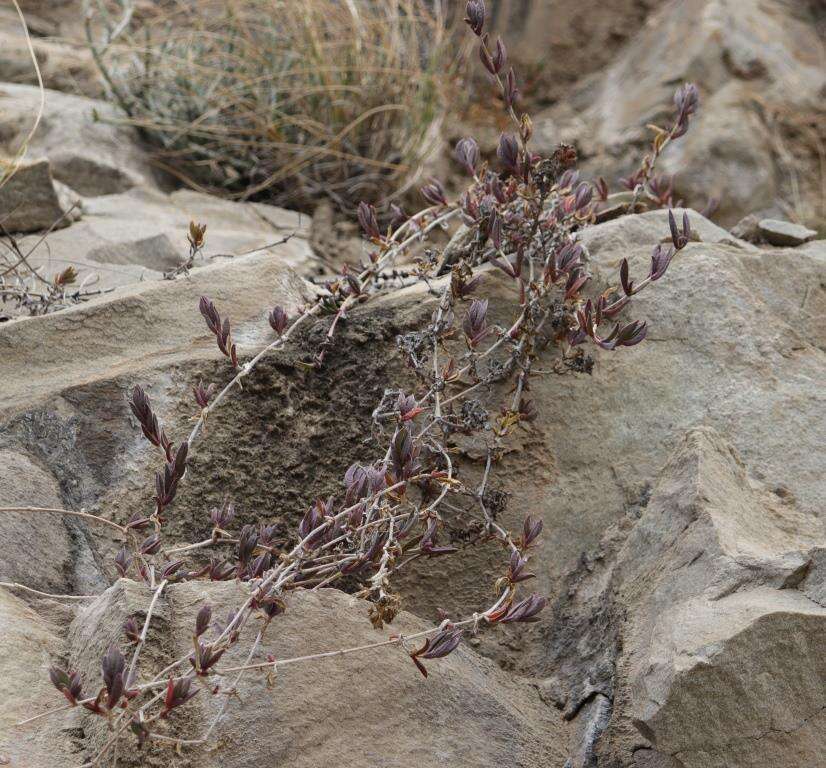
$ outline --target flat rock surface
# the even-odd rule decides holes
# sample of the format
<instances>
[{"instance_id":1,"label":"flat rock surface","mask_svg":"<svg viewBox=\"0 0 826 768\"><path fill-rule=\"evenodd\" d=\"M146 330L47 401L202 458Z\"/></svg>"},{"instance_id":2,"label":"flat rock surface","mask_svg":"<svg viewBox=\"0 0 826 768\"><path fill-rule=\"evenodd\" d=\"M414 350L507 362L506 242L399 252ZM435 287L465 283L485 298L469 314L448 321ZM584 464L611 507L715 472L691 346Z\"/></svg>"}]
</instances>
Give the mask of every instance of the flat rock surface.
<instances>
[{"instance_id":1,"label":"flat rock surface","mask_svg":"<svg viewBox=\"0 0 826 768\"><path fill-rule=\"evenodd\" d=\"M64 391L108 381L119 371L157 365L159 369L189 357L212 356L214 341L197 309L200 297L205 294L226 307L233 322L234 334L241 350L257 348L272 336L265 319L269 309L277 304L292 313L312 296L310 287L278 257L264 251L195 270L189 278L183 276L173 281L147 281L128 286L58 313L36 318L25 318L0 326L0 350L8 369L26 375L6 382L0 397L0 412L51 398L57 388Z\"/></svg>"},{"instance_id":2,"label":"flat rock surface","mask_svg":"<svg viewBox=\"0 0 826 768\"><path fill-rule=\"evenodd\" d=\"M771 245L782 246L799 246L816 238L817 232L799 224L773 219L761 219L758 224L758 230L763 239Z\"/></svg>"},{"instance_id":3,"label":"flat rock surface","mask_svg":"<svg viewBox=\"0 0 826 768\"><path fill-rule=\"evenodd\" d=\"M224 201L197 192L182 190L167 194L162 191L140 187L123 193L82 199L80 219L70 227L50 233L42 245L39 234L21 238L21 245L32 252L30 263L50 276L72 265L78 272L78 284L87 279L90 290L107 290L114 287L158 280L184 263L189 253L187 235L190 220L207 224L206 245L196 266L208 265L224 259L241 257L252 252L269 252L282 266L305 270L315 260L307 242L310 223L309 217L269 205Z\"/></svg>"}]
</instances>

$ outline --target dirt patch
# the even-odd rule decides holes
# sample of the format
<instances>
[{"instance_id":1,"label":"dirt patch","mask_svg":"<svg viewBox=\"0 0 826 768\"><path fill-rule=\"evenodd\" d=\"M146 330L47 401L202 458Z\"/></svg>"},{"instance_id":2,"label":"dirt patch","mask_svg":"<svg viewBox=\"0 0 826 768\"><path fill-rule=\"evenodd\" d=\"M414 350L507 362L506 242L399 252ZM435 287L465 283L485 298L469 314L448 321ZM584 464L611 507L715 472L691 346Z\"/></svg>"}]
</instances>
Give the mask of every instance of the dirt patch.
<instances>
[{"instance_id":1,"label":"dirt patch","mask_svg":"<svg viewBox=\"0 0 826 768\"><path fill-rule=\"evenodd\" d=\"M169 534L193 541L210 533L209 509L228 497L235 501L238 525L259 522L278 525L280 535L291 538L300 519L314 500L340 491L343 474L351 463L376 457L381 449L370 437L371 414L388 383L399 376L401 359L393 353L394 339L400 328L390 314L364 314L342 326L336 345L329 350L324 366L319 372L304 366L305 350L317 349L330 321L321 321L284 353L264 360L244 383L244 390L228 399L199 443L190 464L188 476L170 513ZM231 375L226 368L206 364L187 375L190 382L215 381L220 384ZM193 406L187 401L176 412L182 422Z\"/></svg>"}]
</instances>

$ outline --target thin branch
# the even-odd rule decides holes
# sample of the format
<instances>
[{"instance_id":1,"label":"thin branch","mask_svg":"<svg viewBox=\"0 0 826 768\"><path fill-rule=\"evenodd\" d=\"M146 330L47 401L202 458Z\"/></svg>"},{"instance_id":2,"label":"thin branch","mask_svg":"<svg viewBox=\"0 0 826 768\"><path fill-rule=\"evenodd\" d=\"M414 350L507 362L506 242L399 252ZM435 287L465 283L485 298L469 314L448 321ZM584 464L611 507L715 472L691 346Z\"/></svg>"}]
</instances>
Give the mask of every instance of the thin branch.
<instances>
[{"instance_id":1,"label":"thin branch","mask_svg":"<svg viewBox=\"0 0 826 768\"><path fill-rule=\"evenodd\" d=\"M156 589L149 605L143 627L136 647L134 651L126 678L127 684L133 680L138 661L139 656L145 644L151 620L152 614L156 604L168 582L164 579Z\"/></svg>"},{"instance_id":2,"label":"thin branch","mask_svg":"<svg viewBox=\"0 0 826 768\"><path fill-rule=\"evenodd\" d=\"M53 599L66 600L83 600L96 599L100 595L81 595L59 594L49 593L38 590L16 582L0 582L0 587L25 591L39 596Z\"/></svg>"},{"instance_id":3,"label":"thin branch","mask_svg":"<svg viewBox=\"0 0 826 768\"><path fill-rule=\"evenodd\" d=\"M48 513L61 515L75 517L109 526L124 534L128 533L128 528L105 518L81 511L68 510L57 508L23 507L0 507L0 513Z\"/></svg>"}]
</instances>

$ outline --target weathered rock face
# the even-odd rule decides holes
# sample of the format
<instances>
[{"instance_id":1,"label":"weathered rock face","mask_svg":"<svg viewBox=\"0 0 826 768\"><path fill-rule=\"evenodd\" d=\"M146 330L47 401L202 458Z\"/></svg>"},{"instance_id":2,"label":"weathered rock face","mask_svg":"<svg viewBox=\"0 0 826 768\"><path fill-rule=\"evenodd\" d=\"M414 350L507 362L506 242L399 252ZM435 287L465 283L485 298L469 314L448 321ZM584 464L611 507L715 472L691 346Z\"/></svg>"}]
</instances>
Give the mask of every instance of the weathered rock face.
<instances>
[{"instance_id":1,"label":"weathered rock face","mask_svg":"<svg viewBox=\"0 0 826 768\"><path fill-rule=\"evenodd\" d=\"M335 763L345 753L348 765L406 767L416 762L422 765L495 766L504 764L526 768L561 765L565 758L566 728L559 715L545 705L534 687L499 670L493 663L464 646L445 659L430 662L431 674L425 681L401 649L392 646L309 663L281 666L270 686L264 673L248 674L238 685L239 698L230 702L227 714L219 720L207 748L187 749L174 760L178 766L241 766L282 763L308 768ZM92 758L110 735L103 723L80 709L50 717L29 726L15 727L16 721L58 706L60 699L48 681L48 664L59 658L81 673L87 692L100 684L100 660L111 643L123 644L123 622L131 616L143 622L152 592L129 581L119 581L73 619L64 611L52 610L50 621L0 589L0 619L6 649L0 661L0 688L7 703L1 714L0 752L10 765L67 767ZM264 661L269 654L280 660L385 641L388 633L373 629L366 617L365 604L333 589L314 593L298 592L289 600L287 612L271 625L254 660ZM243 587L229 583L195 583L170 586L154 610L148 643L141 657L141 677L149 679L175 658L190 652L195 615L205 600L221 618L246 598ZM203 693L159 727L163 734L197 738L218 715L224 698ZM172 751L150 745L141 752L121 749L119 765L156 765L168 760ZM227 666L244 663L252 637L245 636L223 659ZM409 635L428 627L421 619L402 613L393 628ZM162 633L162 646L150 642Z\"/></svg>"},{"instance_id":2,"label":"weathered rock face","mask_svg":"<svg viewBox=\"0 0 826 768\"><path fill-rule=\"evenodd\" d=\"M797 499L802 510L820 514L823 493L820 448L825 435L821 423L809 416L822 408L823 392L818 383L824 372L824 325L819 319L826 296L819 286L826 267L822 241L790 250L760 250L737 241L696 214L689 213L702 241L689 244L660 283L639 295L628 315L649 321L649 340L624 354L598 355L593 377L579 375L536 383L531 391L542 418L534 434L524 439L524 454L507 457L504 472L513 495L510 505L515 523L519 511L543 508L546 522L543 551L548 584L554 584L577 563L582 552L596 546L609 525L646 501L651 484L666 456L688 430L701 425L711 425L727 437L758 476ZM629 256L632 276L647 268L651 248L667 229L664 212L619 219L587 230L583 236L597 280L594 289L614 280L621 257ZM472 594L473 576L453 575Z\"/></svg>"},{"instance_id":3,"label":"weathered rock face","mask_svg":"<svg viewBox=\"0 0 826 768\"><path fill-rule=\"evenodd\" d=\"M816 222L823 219L812 162L817 152L819 126L823 125L822 90L826 82L826 43L823 36L822 7L816 4L747 0L682 0L662 3L608 65L581 83L557 106L535 119L538 134L556 142L561 138L575 141L598 174L625 175L637 159L629 147L651 142L645 124L665 122L676 82L691 80L701 87L702 107L689 133L664 153L659 171L677 174L676 192L698 209L712 196L720 199L717 219L728 226L754 210L780 211L777 200L785 200L800 217ZM794 196L791 184L801 185Z\"/></svg>"},{"instance_id":4,"label":"weathered rock face","mask_svg":"<svg viewBox=\"0 0 826 768\"><path fill-rule=\"evenodd\" d=\"M816 755L817 733L797 724L816 713L815 684L822 686L823 670L813 665L825 578L821 572L823 473L820 453L824 440L822 381L826 372L826 254L822 240L791 249L756 248L690 212L699 239L682 251L664 279L638 296L626 314L649 321L649 340L634 349L597 355L595 373L537 378L531 392L541 415L496 468L495 484L512 495L502 523L514 528L528 512L542 515L547 529L533 562L538 589L552 596L556 607L531 632L500 631L481 634L473 645L506 667L537 680L550 716L570 718L572 766L657 766L746 765L753 746L735 740L774 729L779 766L785 753ZM196 310L198 296L206 292L231 316L242 360L272 338L264 313L276 302L294 313L311 289L263 253L196 270L189 280L147 283L52 316L0 325L0 351L12 370L0 401L0 448L28 455L56 478L63 504L86 507L122 522L148 505L157 457L130 422L125 397L133 383L145 385L173 440L187 433L193 413L192 384L227 381L230 374ZM289 536L312 498L335 492L350 462L372 458L378 446L364 443L372 410L387 385L408 381L395 351L395 337L429 318L436 299L416 287L366 306L344 323L320 374L300 366L305 350L318 344L328 325L320 321L294 348L264 363L209 421L208 438L198 444L168 523L171 538L185 543L209 533L208 509L228 494L236 500L240 522L267 521ZM491 579L504 565L499 548L480 546L411 571L399 582L409 610L431 621L439 609L466 616L489 599ZM584 232L596 292L614 281L620 258L629 257L633 276L646 269L652 247L668 233L664 212L614 219ZM496 271L490 271L482 287L499 324L510 318L508 290ZM783 695L740 690L750 676L769 675ZM480 471L480 456L458 443L458 469L469 476ZM103 568L111 578L111 544L103 534L92 534ZM803 671L813 677L798 705L792 707L785 692L798 686ZM725 436L756 478L750 481L732 452L706 426ZM713 724L701 697L727 703ZM794 654L780 643L788 618Z\"/></svg>"},{"instance_id":5,"label":"weathered rock face","mask_svg":"<svg viewBox=\"0 0 826 768\"><path fill-rule=\"evenodd\" d=\"M531 94L542 101L554 101L563 96L572 85L583 77L609 64L626 43L636 34L648 16L659 4L653 0L586 0L579 2L548 3L543 0L501 0L488 4L493 27L503 36L508 46L510 57L532 81Z\"/></svg>"},{"instance_id":6,"label":"weathered rock face","mask_svg":"<svg viewBox=\"0 0 826 768\"><path fill-rule=\"evenodd\" d=\"M209 749L186 750L175 764L182 766L241 766L282 763L306 768L337 763L344 754L348 765L406 767L417 761L423 765L496 766L504 764L528 768L563 764L565 757L565 728L559 716L543 704L535 688L500 671L493 663L464 646L446 659L430 662L431 674L425 681L399 648L387 647L315 662L281 666L270 688L264 674L248 674L239 684L240 701L231 702L226 716L220 720ZM333 589L316 593L298 592L288 602L287 611L271 624L255 660L283 659L384 641L389 633L374 629L367 620L364 603ZM148 680L174 659L191 651L195 615L205 600L221 618L246 598L244 588L234 584L193 583L169 587L153 615L152 633L164 632L163 652L149 644L142 655L141 670ZM122 623L132 615L142 621L152 592L129 581L119 581L95 602L79 612L68 633L66 656L93 688L100 678L100 660L110 643L122 641ZM218 714L223 698L201 694L171 718L164 731L197 737ZM89 758L110 734L86 713L70 713L70 724L88 733L85 755ZM171 752L150 746L144 754L122 754L122 765L151 765ZM257 627L223 658L227 666L243 663ZM393 629L410 635L429 625L406 613L395 620Z\"/></svg>"},{"instance_id":7,"label":"weathered rock face","mask_svg":"<svg viewBox=\"0 0 826 768\"><path fill-rule=\"evenodd\" d=\"M600 765L670 765L689 768L816 764L826 747L821 731L826 702L823 690L826 608L811 596L807 583L821 582L820 561L824 537L823 522L749 478L739 458L717 433L705 428L690 432L665 467L639 520L624 521L605 537L597 566L583 564L578 578L558 600L556 625L547 630L548 647L553 648L555 630L570 637L577 626L589 629L580 636L579 663L564 665L550 663L562 672L545 683L571 716L592 697L613 703L610 720L602 721L596 753ZM610 615L609 632L598 631L605 617Z\"/></svg>"},{"instance_id":8,"label":"weathered rock face","mask_svg":"<svg viewBox=\"0 0 826 768\"><path fill-rule=\"evenodd\" d=\"M76 764L72 733L65 731L65 723L58 718L47 718L35 723L25 731L15 727L15 723L61 704L48 678L48 667L64 653L61 631L64 635L69 617L58 603L50 602L48 609L49 618L45 618L25 602L4 589L0 589L0 630L2 634L4 651L0 656L0 695L6 704L0 709L0 755L7 766L52 766L66 768Z\"/></svg>"},{"instance_id":9,"label":"weathered rock face","mask_svg":"<svg viewBox=\"0 0 826 768\"><path fill-rule=\"evenodd\" d=\"M71 578L74 561L68 521L57 515L10 514L0 515L0 536L4 542L26 541L27 545L22 549L13 546L5 547L0 565L0 581L21 583L37 589L71 593L74 588ZM4 450L0 454L3 470L0 476L0 506L63 508L56 480L24 455Z\"/></svg>"}]
</instances>

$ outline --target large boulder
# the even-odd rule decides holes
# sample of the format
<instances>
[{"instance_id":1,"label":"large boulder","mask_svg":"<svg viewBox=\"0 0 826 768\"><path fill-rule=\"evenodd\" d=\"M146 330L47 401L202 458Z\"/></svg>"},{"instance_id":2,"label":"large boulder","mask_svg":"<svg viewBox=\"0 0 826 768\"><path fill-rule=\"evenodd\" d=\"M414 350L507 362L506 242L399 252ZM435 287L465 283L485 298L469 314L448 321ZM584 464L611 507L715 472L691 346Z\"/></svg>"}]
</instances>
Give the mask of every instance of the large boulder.
<instances>
[{"instance_id":1,"label":"large boulder","mask_svg":"<svg viewBox=\"0 0 826 768\"><path fill-rule=\"evenodd\" d=\"M31 86L0 84L0 152L13 159L25 148L25 161L0 187L0 206L4 227L12 233L39 233L18 240L30 266L49 279L71 266L78 273L74 286L88 293L160 278L185 264L189 249L186 237L190 221L203 222L208 225L206 246L196 265L211 264L217 257L234 258L265 250L278 255L283 265L306 270L313 258L308 242L310 217L261 203L237 203L186 190L171 192L149 163L135 131L118 124L118 113L105 102L46 90L44 115L31 141L27 139L39 107L39 91ZM40 231L55 228L42 243Z\"/></svg>"},{"instance_id":2,"label":"large boulder","mask_svg":"<svg viewBox=\"0 0 826 768\"><path fill-rule=\"evenodd\" d=\"M281 667L270 684L265 673L246 674L238 684L238 691L204 747L185 750L175 763L181 766L239 766L281 764L305 768L334 764L346 755L346 765L405 767L415 762L425 766L496 766L504 764L526 768L563 764L566 755L565 728L560 717L541 701L538 691L524 681L514 679L464 645L447 658L428 662L430 674L425 681L401 649L393 646ZM365 603L336 590L298 591L288 599L287 610L271 624L252 662L290 658L381 642L391 633L374 629L368 620ZM247 597L245 587L230 583L192 583L170 586L158 602L151 626L151 641L141 655L140 679L149 680L173 659L191 652L196 613L206 601L221 620ZM111 643L123 644L123 622L131 616L143 622L152 591L123 579L78 614L69 630L66 654L70 665L80 671L90 690L100 680L100 660ZM218 715L224 697L201 694L158 729L163 733L196 739ZM69 723L87 734L82 753L89 760L110 735L104 724L84 712L69 713ZM122 765L146 765L171 754L170 750L149 745L143 754L121 748ZM244 663L258 624L252 621L236 647L223 658L226 666ZM428 623L404 613L395 619L392 631L409 635L428 628ZM22 728L17 738L28 736Z\"/></svg>"},{"instance_id":3,"label":"large boulder","mask_svg":"<svg viewBox=\"0 0 826 768\"><path fill-rule=\"evenodd\" d=\"M277 255L283 265L306 271L316 261L308 245L311 218L262 203L238 203L187 190L168 191L169 182L152 167L135 131L123 124L116 109L105 102L46 90L43 116L32 138L28 137L40 106L40 91L27 85L1 84L0 89L0 152L13 161L25 148L25 161L0 187L0 210L5 228L13 233L38 233L18 240L30 266L48 280L71 266L77 277L66 293L81 289L84 296L140 282L157 280L170 273L181 273L189 252L187 234L190 221L207 223L206 245L195 266L209 265L219 258L236 258L265 250ZM18 315L26 312L10 303L4 309ZM55 228L43 242L40 232Z\"/></svg>"},{"instance_id":4,"label":"large boulder","mask_svg":"<svg viewBox=\"0 0 826 768\"><path fill-rule=\"evenodd\" d=\"M819 286L826 272L826 245L822 240L793 249L756 249L689 211L699 238L678 255L665 278L636 297L626 315L649 322L649 338L635 349L597 355L593 374L539 379L532 384L532 397L541 416L498 470L497 478L511 495L506 519L513 527L524 513L542 510L546 528L538 557L543 563L539 584L552 592L565 588L565 575L578 566L582 553L597 546L608 526L644 504L664 459L690 429L707 424L724 434L759 478L797 502L807 513L821 514L825 489L820 450L826 436L823 421L812 416L823 408L824 355L826 295ZM629 257L632 276L648 270L651 249L668 231L665 211L620 218L583 232L595 278L594 291L615 283L620 260ZM451 609L483 600L485 584L477 574L496 572L499 554L478 547L467 554L468 561L454 568L449 558L418 575L411 587L422 610ZM490 653L511 661L527 650L517 637L496 645L499 635L490 637ZM410 289L407 304L402 296L388 299L398 317L413 317L420 292ZM491 298L491 313L509 299L496 277L483 289ZM438 585L450 582L450 596Z\"/></svg>"},{"instance_id":5,"label":"large boulder","mask_svg":"<svg viewBox=\"0 0 826 768\"><path fill-rule=\"evenodd\" d=\"M823 736L826 608L815 584L822 584L823 520L798 510L793 502L750 478L738 456L715 431L702 427L689 433L670 458L638 519L628 518L606 534L596 557L585 559L556 604L554 624L545 631L547 656L538 663L553 671L544 685L569 718L588 717L584 704L595 697L607 702L607 715L591 738L601 765L735 768L758 765L793 766L816 763L826 748Z\"/></svg>"}]
</instances>

